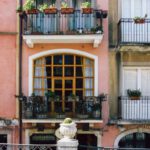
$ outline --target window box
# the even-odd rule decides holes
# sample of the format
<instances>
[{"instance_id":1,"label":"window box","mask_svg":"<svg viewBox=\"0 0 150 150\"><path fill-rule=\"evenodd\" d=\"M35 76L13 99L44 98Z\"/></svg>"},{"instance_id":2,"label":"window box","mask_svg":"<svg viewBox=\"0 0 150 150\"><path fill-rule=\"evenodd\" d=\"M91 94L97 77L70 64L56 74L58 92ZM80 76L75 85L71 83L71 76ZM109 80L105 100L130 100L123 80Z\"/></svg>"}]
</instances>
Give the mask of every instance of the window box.
<instances>
[{"instance_id":1,"label":"window box","mask_svg":"<svg viewBox=\"0 0 150 150\"><path fill-rule=\"evenodd\" d=\"M47 14L56 14L58 10L56 9L58 8L47 8L49 9L44 9L44 13Z\"/></svg>"},{"instance_id":2,"label":"window box","mask_svg":"<svg viewBox=\"0 0 150 150\"><path fill-rule=\"evenodd\" d=\"M38 12L38 9L30 9L32 10L27 10L26 13L29 14L38 14L39 10Z\"/></svg>"},{"instance_id":3,"label":"window box","mask_svg":"<svg viewBox=\"0 0 150 150\"><path fill-rule=\"evenodd\" d=\"M74 8L61 8L61 14L73 14L74 12Z\"/></svg>"},{"instance_id":4,"label":"window box","mask_svg":"<svg viewBox=\"0 0 150 150\"><path fill-rule=\"evenodd\" d=\"M143 18L139 19L141 18L137 19L139 18L135 19L134 18L134 23L139 24L141 24L145 23L145 19Z\"/></svg>"}]
</instances>

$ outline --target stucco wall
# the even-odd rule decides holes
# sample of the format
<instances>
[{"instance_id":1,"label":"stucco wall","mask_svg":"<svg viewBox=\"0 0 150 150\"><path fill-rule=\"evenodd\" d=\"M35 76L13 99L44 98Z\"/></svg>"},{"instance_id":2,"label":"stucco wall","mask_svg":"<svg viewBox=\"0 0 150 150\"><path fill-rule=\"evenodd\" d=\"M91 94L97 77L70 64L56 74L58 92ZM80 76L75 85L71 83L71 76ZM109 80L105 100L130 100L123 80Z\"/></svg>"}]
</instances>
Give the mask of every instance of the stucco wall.
<instances>
[{"instance_id":1,"label":"stucco wall","mask_svg":"<svg viewBox=\"0 0 150 150\"><path fill-rule=\"evenodd\" d=\"M16 1L8 0L0 0L0 46L0 53L1 51L0 58L0 72L1 70L0 77L0 117L12 118L15 117L16 113L16 101L14 96L16 93L16 37L18 37L14 34L17 30L16 25L17 24L16 19Z\"/></svg>"},{"instance_id":2,"label":"stucco wall","mask_svg":"<svg viewBox=\"0 0 150 150\"><path fill-rule=\"evenodd\" d=\"M112 46L116 46L117 42L117 30L118 16L118 0L109 0L109 45Z\"/></svg>"}]
</instances>

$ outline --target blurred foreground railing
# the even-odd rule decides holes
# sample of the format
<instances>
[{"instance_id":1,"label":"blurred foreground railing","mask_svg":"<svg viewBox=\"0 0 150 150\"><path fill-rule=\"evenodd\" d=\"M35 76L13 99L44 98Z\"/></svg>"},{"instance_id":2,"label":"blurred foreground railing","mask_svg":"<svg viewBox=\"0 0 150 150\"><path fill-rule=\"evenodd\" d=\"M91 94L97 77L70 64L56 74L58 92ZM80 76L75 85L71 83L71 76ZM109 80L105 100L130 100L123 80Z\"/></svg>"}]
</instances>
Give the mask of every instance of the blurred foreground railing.
<instances>
[{"instance_id":1,"label":"blurred foreground railing","mask_svg":"<svg viewBox=\"0 0 150 150\"><path fill-rule=\"evenodd\" d=\"M0 150L57 150L57 145L53 144L54 145L48 144L50 145L39 145L35 144L37 145L32 144L26 145L28 144L6 144L1 143L0 146ZM78 150L149 150L149 148L111 148L99 147L93 146L79 145L78 148ZM66 150L69 150L73 147L68 148L70 147L60 147L62 148L66 148Z\"/></svg>"}]
</instances>

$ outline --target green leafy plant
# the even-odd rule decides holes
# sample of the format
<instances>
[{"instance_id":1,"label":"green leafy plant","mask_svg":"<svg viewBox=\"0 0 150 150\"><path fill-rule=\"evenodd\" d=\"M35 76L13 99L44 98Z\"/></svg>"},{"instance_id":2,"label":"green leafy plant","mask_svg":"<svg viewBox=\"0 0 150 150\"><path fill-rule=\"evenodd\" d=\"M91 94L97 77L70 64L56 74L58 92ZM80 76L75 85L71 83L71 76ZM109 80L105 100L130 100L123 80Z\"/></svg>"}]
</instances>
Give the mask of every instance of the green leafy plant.
<instances>
[{"instance_id":1,"label":"green leafy plant","mask_svg":"<svg viewBox=\"0 0 150 150\"><path fill-rule=\"evenodd\" d=\"M49 97L54 98L56 97L54 96L56 96L54 92L50 91L46 93L45 92L45 97L46 95L49 99Z\"/></svg>"},{"instance_id":2,"label":"green leafy plant","mask_svg":"<svg viewBox=\"0 0 150 150\"><path fill-rule=\"evenodd\" d=\"M16 9L16 12L21 12L22 10L20 6Z\"/></svg>"},{"instance_id":3,"label":"green leafy plant","mask_svg":"<svg viewBox=\"0 0 150 150\"><path fill-rule=\"evenodd\" d=\"M42 12L46 9L50 8L48 6L48 4L44 3L43 5L39 5L38 9Z\"/></svg>"},{"instance_id":4,"label":"green leafy plant","mask_svg":"<svg viewBox=\"0 0 150 150\"><path fill-rule=\"evenodd\" d=\"M140 97L141 95L141 91L139 90L132 90L128 89L127 92L128 96L131 97Z\"/></svg>"},{"instance_id":5,"label":"green leafy plant","mask_svg":"<svg viewBox=\"0 0 150 150\"><path fill-rule=\"evenodd\" d=\"M92 108L93 111L97 111L100 110L100 104L99 103L95 103Z\"/></svg>"},{"instance_id":6,"label":"green leafy plant","mask_svg":"<svg viewBox=\"0 0 150 150\"><path fill-rule=\"evenodd\" d=\"M55 94L55 92L50 91L46 93L45 92L45 97L46 95L47 99L52 100L59 101L60 96L59 98L59 96Z\"/></svg>"},{"instance_id":7,"label":"green leafy plant","mask_svg":"<svg viewBox=\"0 0 150 150\"><path fill-rule=\"evenodd\" d=\"M61 3L61 8L68 8L68 3L64 1L64 2Z\"/></svg>"},{"instance_id":8,"label":"green leafy plant","mask_svg":"<svg viewBox=\"0 0 150 150\"><path fill-rule=\"evenodd\" d=\"M144 23L146 18L147 18L147 14L146 13L144 17L140 17L138 16L134 17L134 22L137 23Z\"/></svg>"},{"instance_id":9,"label":"green leafy plant","mask_svg":"<svg viewBox=\"0 0 150 150\"><path fill-rule=\"evenodd\" d=\"M36 8L34 0L27 0L23 6L23 8L25 11L35 9Z\"/></svg>"},{"instance_id":10,"label":"green leafy plant","mask_svg":"<svg viewBox=\"0 0 150 150\"><path fill-rule=\"evenodd\" d=\"M83 2L81 5L82 8L90 8L91 7L91 3L89 2Z\"/></svg>"},{"instance_id":11,"label":"green leafy plant","mask_svg":"<svg viewBox=\"0 0 150 150\"><path fill-rule=\"evenodd\" d=\"M63 124L71 124L73 122L71 118L65 118L63 122Z\"/></svg>"}]
</instances>

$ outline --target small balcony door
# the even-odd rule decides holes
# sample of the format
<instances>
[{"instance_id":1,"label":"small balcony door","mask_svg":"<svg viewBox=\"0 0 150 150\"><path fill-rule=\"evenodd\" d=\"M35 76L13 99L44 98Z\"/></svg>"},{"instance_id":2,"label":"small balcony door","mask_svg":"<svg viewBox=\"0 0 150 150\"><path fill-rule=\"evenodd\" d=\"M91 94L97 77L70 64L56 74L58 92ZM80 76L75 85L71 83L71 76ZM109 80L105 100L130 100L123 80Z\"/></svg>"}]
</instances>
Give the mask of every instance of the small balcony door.
<instances>
[{"instance_id":1,"label":"small balcony door","mask_svg":"<svg viewBox=\"0 0 150 150\"><path fill-rule=\"evenodd\" d=\"M123 95L127 96L127 89L135 90L138 89L142 92L142 97L137 100L131 100L130 98L126 97L122 97L121 102L121 108L122 117L123 119L140 120L146 120L146 119L150 120L150 109L149 111L150 105L150 68L142 67L127 67L123 69L122 84L122 91Z\"/></svg>"},{"instance_id":2,"label":"small balcony door","mask_svg":"<svg viewBox=\"0 0 150 150\"><path fill-rule=\"evenodd\" d=\"M147 19L150 18L150 0L122 0L121 18L131 18L131 20L127 20L127 21L122 22L121 27L122 42L140 42L138 43L150 42L150 37L149 39L150 31L150 22L149 24L147 20L146 23L140 24L135 24L133 20L132 19L135 17L144 17L147 13Z\"/></svg>"}]
</instances>

